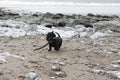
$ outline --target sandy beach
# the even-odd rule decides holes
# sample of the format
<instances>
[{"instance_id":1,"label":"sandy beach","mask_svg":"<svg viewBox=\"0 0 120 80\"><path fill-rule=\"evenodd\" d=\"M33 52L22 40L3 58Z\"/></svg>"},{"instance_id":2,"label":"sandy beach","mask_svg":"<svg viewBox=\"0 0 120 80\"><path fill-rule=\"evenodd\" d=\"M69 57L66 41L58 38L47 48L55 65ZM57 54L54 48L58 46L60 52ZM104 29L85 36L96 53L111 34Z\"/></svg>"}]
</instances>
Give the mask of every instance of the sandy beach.
<instances>
[{"instance_id":1,"label":"sandy beach","mask_svg":"<svg viewBox=\"0 0 120 80\"><path fill-rule=\"evenodd\" d=\"M25 78L26 74L30 72L30 71L34 71L38 76L42 78L42 80L117 80L117 77L111 73L107 73L107 71L112 71L119 70L119 67L115 67L111 65L115 61L119 60L119 57L117 53L119 52L119 48L116 48L116 46L119 46L119 34L115 34L112 36L110 36L99 39L100 40L107 40L109 41L104 41L104 45L96 44L98 45L94 44L94 43L92 40L83 38L73 38L66 42L65 40L60 50L61 51L55 51L53 50L49 52L46 50L48 50L48 46L40 50L34 51L32 50L39 47L45 44L46 42L44 36L41 40L41 36L30 36L22 37L17 39L13 39L5 37L0 37L1 46L0 47L0 53L6 52L7 51L14 55L25 57L26 57L25 61L18 58L12 57L13 56L6 57L7 62L0 62L0 68L1 72L3 69L3 75L0 76L0 78L2 77L9 78L7 79L0 79L3 80L26 80ZM66 73L62 76L59 76L54 74L54 71L51 70L52 66L58 66ZM114 53L112 54L102 53L102 50L109 50ZM104 71L99 71L99 70L103 70ZM54 78L56 79L51 79ZM97 71L98 69L98 73Z\"/></svg>"}]
</instances>

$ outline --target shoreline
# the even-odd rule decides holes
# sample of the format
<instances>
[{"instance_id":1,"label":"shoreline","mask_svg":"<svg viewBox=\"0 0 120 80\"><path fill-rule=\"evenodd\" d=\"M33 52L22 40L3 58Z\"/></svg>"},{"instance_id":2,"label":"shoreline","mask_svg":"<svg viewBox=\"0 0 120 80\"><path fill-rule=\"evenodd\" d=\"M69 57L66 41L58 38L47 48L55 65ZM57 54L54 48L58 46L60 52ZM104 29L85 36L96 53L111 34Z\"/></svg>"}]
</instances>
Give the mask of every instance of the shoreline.
<instances>
[{"instance_id":1,"label":"shoreline","mask_svg":"<svg viewBox=\"0 0 120 80\"><path fill-rule=\"evenodd\" d=\"M2 9L9 10L14 12L18 12L23 13L21 12L25 13L29 13L27 14L33 13L31 14L38 13L44 14L48 13L55 14L60 14L58 13L66 15L71 15L75 14L76 15L80 15L87 16L87 14L92 13L90 14L99 15L109 15L107 16L115 15L120 16L120 12L118 13L105 13L97 12L99 13L89 12L83 12L75 13L71 13L57 12L48 12L50 11L46 12L48 11L44 12L40 11L41 10L35 11L30 11L26 9L27 10L23 9L16 9L13 7L9 8L11 7L0 7Z\"/></svg>"}]
</instances>

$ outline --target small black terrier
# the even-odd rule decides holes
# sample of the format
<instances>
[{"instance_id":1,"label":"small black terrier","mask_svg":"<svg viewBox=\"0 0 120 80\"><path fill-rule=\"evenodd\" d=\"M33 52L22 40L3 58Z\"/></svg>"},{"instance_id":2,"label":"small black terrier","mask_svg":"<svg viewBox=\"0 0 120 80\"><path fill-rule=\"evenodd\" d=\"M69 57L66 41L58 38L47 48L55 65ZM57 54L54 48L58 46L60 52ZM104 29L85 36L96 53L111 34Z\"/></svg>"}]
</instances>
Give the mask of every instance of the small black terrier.
<instances>
[{"instance_id":1,"label":"small black terrier","mask_svg":"<svg viewBox=\"0 0 120 80\"><path fill-rule=\"evenodd\" d=\"M47 42L48 40L49 46L49 50L47 51L51 51L52 47L54 47L54 50L58 51L60 48L62 44L62 39L59 34L60 33L55 32L51 31L53 32L49 32L46 37ZM56 34L57 34L57 35L56 36Z\"/></svg>"}]
</instances>

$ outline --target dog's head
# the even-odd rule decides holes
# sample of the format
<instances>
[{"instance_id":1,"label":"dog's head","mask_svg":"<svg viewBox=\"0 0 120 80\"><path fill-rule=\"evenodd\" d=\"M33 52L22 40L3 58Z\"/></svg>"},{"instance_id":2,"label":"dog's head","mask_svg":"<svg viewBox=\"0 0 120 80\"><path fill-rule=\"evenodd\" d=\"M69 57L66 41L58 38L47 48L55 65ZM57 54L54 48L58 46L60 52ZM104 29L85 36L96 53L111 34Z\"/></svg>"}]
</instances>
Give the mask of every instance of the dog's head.
<instances>
[{"instance_id":1,"label":"dog's head","mask_svg":"<svg viewBox=\"0 0 120 80\"><path fill-rule=\"evenodd\" d=\"M46 39L48 42L53 40L56 36L53 31L51 32L49 32L46 37Z\"/></svg>"}]
</instances>

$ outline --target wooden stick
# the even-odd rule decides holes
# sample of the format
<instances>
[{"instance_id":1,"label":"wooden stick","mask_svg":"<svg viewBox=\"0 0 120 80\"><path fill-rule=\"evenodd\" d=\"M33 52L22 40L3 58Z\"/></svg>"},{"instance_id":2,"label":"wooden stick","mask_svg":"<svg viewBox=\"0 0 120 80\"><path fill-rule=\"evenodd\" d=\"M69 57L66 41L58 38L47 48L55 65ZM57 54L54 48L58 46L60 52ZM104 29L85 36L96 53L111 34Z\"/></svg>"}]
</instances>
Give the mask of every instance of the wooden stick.
<instances>
[{"instance_id":1,"label":"wooden stick","mask_svg":"<svg viewBox=\"0 0 120 80\"><path fill-rule=\"evenodd\" d=\"M47 46L49 43L46 43L46 44L39 48L34 49L33 51L35 51L43 48Z\"/></svg>"}]
</instances>

